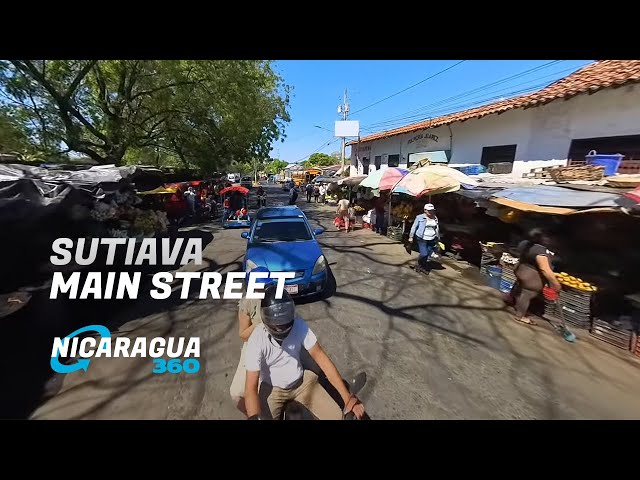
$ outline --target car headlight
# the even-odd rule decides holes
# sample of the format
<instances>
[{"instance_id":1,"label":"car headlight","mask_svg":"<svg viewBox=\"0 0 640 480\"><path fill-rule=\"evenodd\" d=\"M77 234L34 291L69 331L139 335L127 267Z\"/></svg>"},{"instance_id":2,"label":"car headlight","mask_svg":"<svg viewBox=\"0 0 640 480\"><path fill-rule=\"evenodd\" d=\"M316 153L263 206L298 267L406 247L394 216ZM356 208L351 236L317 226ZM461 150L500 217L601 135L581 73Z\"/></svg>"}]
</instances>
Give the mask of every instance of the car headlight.
<instances>
[{"instance_id":1,"label":"car headlight","mask_svg":"<svg viewBox=\"0 0 640 480\"><path fill-rule=\"evenodd\" d=\"M247 259L246 264L246 271L249 272L253 270L259 266L256 263L249 259Z\"/></svg>"},{"instance_id":2,"label":"car headlight","mask_svg":"<svg viewBox=\"0 0 640 480\"><path fill-rule=\"evenodd\" d=\"M326 260L323 254L317 260L315 264L313 269L312 274L313 275L317 274L326 270Z\"/></svg>"}]
</instances>

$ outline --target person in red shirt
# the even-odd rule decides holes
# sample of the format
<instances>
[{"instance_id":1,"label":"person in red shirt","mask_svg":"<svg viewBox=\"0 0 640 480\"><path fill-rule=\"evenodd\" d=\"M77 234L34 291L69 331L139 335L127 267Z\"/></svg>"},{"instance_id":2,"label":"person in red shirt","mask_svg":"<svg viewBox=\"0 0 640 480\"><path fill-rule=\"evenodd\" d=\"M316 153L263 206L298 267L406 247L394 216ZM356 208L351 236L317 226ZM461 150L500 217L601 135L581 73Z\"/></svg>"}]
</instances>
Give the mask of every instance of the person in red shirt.
<instances>
[{"instance_id":1,"label":"person in red shirt","mask_svg":"<svg viewBox=\"0 0 640 480\"><path fill-rule=\"evenodd\" d=\"M230 199L231 198L227 197L224 199L223 206L224 210L223 217L223 221L229 218L231 212L230 211Z\"/></svg>"}]
</instances>

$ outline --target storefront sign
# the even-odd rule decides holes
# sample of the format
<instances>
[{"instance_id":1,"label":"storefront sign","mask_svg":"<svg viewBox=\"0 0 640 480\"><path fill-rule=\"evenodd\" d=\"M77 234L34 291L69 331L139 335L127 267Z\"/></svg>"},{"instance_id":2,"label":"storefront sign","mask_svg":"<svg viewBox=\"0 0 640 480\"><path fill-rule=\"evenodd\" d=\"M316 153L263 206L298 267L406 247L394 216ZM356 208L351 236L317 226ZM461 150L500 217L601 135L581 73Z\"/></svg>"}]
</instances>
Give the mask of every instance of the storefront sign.
<instances>
[{"instance_id":1,"label":"storefront sign","mask_svg":"<svg viewBox=\"0 0 640 480\"><path fill-rule=\"evenodd\" d=\"M425 133L423 134L419 134L409 139L407 143L411 144L414 142L422 139L427 140L432 139L434 142L438 142L438 136L433 134Z\"/></svg>"},{"instance_id":2,"label":"storefront sign","mask_svg":"<svg viewBox=\"0 0 640 480\"><path fill-rule=\"evenodd\" d=\"M370 152L371 150L371 145L359 145L357 150L359 154L360 153L365 152Z\"/></svg>"},{"instance_id":3,"label":"storefront sign","mask_svg":"<svg viewBox=\"0 0 640 480\"><path fill-rule=\"evenodd\" d=\"M435 129L416 133L408 134L404 138L402 150L403 155L406 154L450 149L450 136L446 130L439 129Z\"/></svg>"}]
</instances>

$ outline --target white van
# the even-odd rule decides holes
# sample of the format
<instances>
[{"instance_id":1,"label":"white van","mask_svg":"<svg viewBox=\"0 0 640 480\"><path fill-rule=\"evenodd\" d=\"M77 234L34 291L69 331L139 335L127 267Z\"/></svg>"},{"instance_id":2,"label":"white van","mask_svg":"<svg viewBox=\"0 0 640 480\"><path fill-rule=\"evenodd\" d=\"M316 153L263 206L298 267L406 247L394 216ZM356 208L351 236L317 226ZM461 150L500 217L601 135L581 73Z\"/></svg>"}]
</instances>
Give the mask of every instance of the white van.
<instances>
[{"instance_id":1,"label":"white van","mask_svg":"<svg viewBox=\"0 0 640 480\"><path fill-rule=\"evenodd\" d=\"M229 173L227 177L229 182L235 183L239 182L240 179L238 174L233 173Z\"/></svg>"}]
</instances>

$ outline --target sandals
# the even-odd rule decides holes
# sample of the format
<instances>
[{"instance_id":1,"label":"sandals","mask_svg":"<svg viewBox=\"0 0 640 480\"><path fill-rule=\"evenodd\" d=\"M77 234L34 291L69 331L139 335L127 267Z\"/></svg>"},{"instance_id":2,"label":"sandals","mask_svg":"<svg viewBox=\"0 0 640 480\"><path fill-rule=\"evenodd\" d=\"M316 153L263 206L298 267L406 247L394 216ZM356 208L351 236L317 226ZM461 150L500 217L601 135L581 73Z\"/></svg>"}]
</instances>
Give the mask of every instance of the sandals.
<instances>
[{"instance_id":1,"label":"sandals","mask_svg":"<svg viewBox=\"0 0 640 480\"><path fill-rule=\"evenodd\" d=\"M516 317L515 320L520 323L527 325L534 326L538 324L533 320L530 318L526 317L522 317L520 318Z\"/></svg>"}]
</instances>

